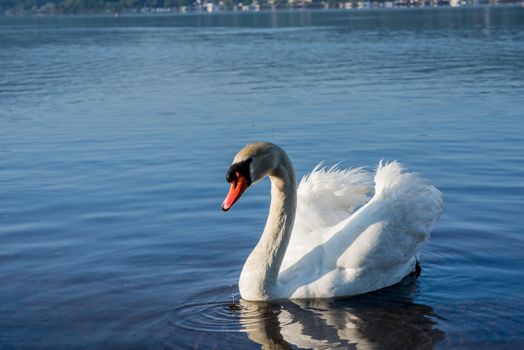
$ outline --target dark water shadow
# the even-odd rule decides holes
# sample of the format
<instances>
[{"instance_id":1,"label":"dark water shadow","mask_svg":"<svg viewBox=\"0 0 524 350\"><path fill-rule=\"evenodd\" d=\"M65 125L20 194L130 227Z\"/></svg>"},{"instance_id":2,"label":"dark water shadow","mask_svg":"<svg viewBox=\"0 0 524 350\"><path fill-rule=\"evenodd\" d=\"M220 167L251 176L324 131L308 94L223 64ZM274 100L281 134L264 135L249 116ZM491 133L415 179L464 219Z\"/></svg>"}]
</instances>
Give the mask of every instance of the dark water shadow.
<instances>
[{"instance_id":1,"label":"dark water shadow","mask_svg":"<svg viewBox=\"0 0 524 350\"><path fill-rule=\"evenodd\" d=\"M334 300L307 300L282 303L270 303L250 302L241 300L239 313L241 326L251 340L261 345L263 349L289 349L298 347L312 349L432 349L440 341L445 338L445 333L436 327L438 317L430 306L414 303L411 297L418 286L414 276L409 276L398 284L380 291L353 298Z\"/></svg>"}]
</instances>

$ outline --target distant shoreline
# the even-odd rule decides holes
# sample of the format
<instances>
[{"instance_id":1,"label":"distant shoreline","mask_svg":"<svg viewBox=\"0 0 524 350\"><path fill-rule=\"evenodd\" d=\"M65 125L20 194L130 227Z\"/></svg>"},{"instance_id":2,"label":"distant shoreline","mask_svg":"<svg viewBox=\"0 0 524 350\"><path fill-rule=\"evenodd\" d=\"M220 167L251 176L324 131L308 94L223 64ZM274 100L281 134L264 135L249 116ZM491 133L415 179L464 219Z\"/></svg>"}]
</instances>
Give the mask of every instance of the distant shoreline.
<instances>
[{"instance_id":1,"label":"distant shoreline","mask_svg":"<svg viewBox=\"0 0 524 350\"><path fill-rule=\"evenodd\" d=\"M343 11L354 11L388 9L423 9L501 7L524 7L524 0L512 1L499 1L495 0L490 2L475 0L395 0L391 1L361 1L323 2L301 6L295 5L286 7L268 6L263 7L251 4L247 5L235 5L231 8L222 7L211 2L202 3L198 6L164 7L151 8L147 7L141 8L126 8L117 10L103 10L87 9L81 12L57 12L47 8L43 9L21 10L4 9L0 8L0 17L42 17L65 16L106 16L117 17L124 16L128 17L139 16L197 15L228 14L246 14L281 12L295 12L312 11L316 12Z\"/></svg>"}]
</instances>

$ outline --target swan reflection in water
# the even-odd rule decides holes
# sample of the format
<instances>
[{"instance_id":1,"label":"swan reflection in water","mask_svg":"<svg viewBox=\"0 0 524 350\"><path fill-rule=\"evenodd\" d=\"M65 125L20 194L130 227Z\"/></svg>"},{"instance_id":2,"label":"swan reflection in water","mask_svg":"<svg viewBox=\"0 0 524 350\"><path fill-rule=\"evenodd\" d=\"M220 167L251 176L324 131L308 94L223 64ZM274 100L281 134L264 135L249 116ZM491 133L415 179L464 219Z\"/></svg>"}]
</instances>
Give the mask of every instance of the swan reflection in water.
<instances>
[{"instance_id":1,"label":"swan reflection in water","mask_svg":"<svg viewBox=\"0 0 524 350\"><path fill-rule=\"evenodd\" d=\"M301 300L289 301L282 304L263 302L240 301L240 320L242 329L251 340L262 345L262 349L289 349L297 347L309 349L430 349L446 335L435 326L437 317L430 306L412 303L412 290L417 286L413 276L409 276L397 285L378 292L343 300Z\"/></svg>"}]
</instances>

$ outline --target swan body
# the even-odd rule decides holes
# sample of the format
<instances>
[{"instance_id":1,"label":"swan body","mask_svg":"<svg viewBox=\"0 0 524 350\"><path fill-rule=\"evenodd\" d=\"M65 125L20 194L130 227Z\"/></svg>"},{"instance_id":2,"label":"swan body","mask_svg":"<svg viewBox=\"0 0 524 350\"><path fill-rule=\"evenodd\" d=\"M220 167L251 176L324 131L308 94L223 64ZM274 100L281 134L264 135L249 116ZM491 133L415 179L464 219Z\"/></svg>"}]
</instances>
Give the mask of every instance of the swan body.
<instances>
[{"instance_id":1,"label":"swan body","mask_svg":"<svg viewBox=\"0 0 524 350\"><path fill-rule=\"evenodd\" d=\"M223 210L229 210L249 186L267 176L271 182L271 202L268 218L259 242L247 259L240 275L239 286L241 297L246 300L305 299L340 297L361 294L396 284L415 269L418 253L430 235L443 210L442 193L418 174L405 172L398 162L384 164L380 162L374 175L362 168L342 170L336 168L326 169L318 166L297 185L292 164L284 150L274 144L261 142L247 145L236 155L226 177L231 184L231 188L222 206Z\"/></svg>"}]
</instances>

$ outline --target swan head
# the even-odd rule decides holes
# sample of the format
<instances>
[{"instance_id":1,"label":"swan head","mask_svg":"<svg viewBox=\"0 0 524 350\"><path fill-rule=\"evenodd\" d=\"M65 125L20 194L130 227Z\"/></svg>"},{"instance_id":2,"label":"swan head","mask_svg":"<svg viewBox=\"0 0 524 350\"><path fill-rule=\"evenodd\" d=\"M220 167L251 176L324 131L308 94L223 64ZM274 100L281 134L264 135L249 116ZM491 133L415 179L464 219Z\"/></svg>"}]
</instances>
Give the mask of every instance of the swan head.
<instances>
[{"instance_id":1,"label":"swan head","mask_svg":"<svg viewBox=\"0 0 524 350\"><path fill-rule=\"evenodd\" d=\"M226 174L226 181L232 185L225 199L222 204L222 209L227 212L241 196L248 187L264 178L267 175L277 166L278 158L277 154L280 148L272 143L261 142L246 145L236 155Z\"/></svg>"}]
</instances>

